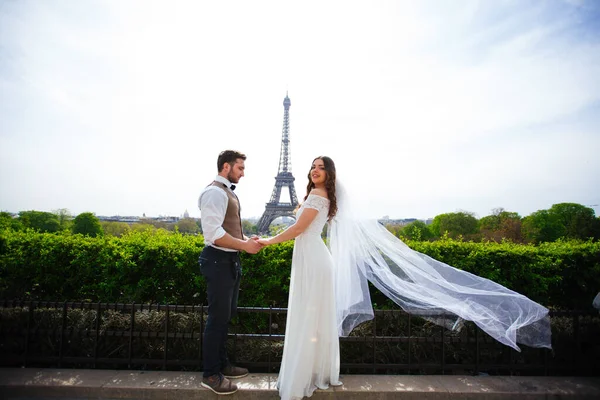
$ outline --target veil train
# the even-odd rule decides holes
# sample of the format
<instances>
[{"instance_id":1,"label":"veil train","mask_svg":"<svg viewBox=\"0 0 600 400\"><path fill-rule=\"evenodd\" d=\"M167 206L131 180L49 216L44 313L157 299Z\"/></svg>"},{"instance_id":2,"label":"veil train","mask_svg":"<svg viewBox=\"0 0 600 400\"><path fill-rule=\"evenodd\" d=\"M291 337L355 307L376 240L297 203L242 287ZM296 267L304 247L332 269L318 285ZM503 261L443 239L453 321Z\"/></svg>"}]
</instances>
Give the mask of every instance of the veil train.
<instances>
[{"instance_id":1,"label":"veil train","mask_svg":"<svg viewBox=\"0 0 600 400\"><path fill-rule=\"evenodd\" d=\"M369 292L368 281L408 313L417 315L449 329L460 329L464 320L471 321L498 341L519 351L518 343L530 346L551 348L551 333L548 309L524 296L488 279L458 269L411 249L376 220L361 218L344 187L338 182L335 187L339 211L328 227L328 243L335 265L337 322L339 336L346 336L359 324L373 318L373 310Z\"/></svg>"}]
</instances>

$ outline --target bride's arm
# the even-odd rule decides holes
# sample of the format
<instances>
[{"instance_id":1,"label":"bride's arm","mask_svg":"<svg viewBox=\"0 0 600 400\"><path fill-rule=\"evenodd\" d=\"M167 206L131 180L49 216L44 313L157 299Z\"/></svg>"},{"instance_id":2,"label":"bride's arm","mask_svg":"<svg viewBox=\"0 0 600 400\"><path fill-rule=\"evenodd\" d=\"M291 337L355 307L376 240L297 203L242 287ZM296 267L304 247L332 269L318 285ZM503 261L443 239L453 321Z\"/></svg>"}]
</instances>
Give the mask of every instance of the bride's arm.
<instances>
[{"instance_id":1,"label":"bride's arm","mask_svg":"<svg viewBox=\"0 0 600 400\"><path fill-rule=\"evenodd\" d=\"M265 239L260 239L259 242L264 245L270 245L279 243L287 241L295 238L305 231L306 229L312 222L316 217L318 213L318 210L310 208L305 208L302 213L300 217L293 225L289 226L286 230L275 236L271 238Z\"/></svg>"}]
</instances>

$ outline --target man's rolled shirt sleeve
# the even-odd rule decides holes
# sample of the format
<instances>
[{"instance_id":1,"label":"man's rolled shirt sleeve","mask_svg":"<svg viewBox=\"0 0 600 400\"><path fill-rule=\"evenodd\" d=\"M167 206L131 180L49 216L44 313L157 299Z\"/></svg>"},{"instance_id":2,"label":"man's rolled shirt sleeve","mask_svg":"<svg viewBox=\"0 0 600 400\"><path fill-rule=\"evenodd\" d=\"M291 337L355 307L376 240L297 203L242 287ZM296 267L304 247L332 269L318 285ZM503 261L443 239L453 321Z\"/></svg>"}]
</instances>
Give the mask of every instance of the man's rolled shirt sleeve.
<instances>
[{"instance_id":1,"label":"man's rolled shirt sleeve","mask_svg":"<svg viewBox=\"0 0 600 400\"><path fill-rule=\"evenodd\" d=\"M220 190L220 189L207 189L202 195L200 199L201 221L205 241L212 244L217 240L223 237L226 233L222 226L226 213L228 200L227 195Z\"/></svg>"}]
</instances>

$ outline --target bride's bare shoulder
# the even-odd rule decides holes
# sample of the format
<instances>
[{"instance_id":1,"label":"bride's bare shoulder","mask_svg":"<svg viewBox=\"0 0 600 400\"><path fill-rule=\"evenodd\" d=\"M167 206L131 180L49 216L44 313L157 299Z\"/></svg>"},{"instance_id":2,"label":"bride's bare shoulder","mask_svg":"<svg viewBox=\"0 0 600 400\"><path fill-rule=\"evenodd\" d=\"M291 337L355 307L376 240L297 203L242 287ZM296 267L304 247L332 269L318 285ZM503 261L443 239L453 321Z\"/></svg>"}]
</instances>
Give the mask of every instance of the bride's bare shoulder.
<instances>
[{"instance_id":1,"label":"bride's bare shoulder","mask_svg":"<svg viewBox=\"0 0 600 400\"><path fill-rule=\"evenodd\" d=\"M328 199L327 192L325 189L317 188L313 188L310 193L310 194L319 196Z\"/></svg>"}]
</instances>

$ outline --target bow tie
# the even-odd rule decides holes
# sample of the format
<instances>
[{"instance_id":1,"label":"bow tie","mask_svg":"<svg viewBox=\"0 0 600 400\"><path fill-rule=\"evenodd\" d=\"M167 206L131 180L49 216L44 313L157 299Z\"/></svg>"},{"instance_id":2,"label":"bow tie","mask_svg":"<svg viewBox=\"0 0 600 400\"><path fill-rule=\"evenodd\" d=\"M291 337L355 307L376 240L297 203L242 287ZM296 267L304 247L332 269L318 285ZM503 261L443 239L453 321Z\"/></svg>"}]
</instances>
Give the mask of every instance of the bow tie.
<instances>
[{"instance_id":1,"label":"bow tie","mask_svg":"<svg viewBox=\"0 0 600 400\"><path fill-rule=\"evenodd\" d=\"M236 187L237 186L232 184L230 187L231 190L234 191Z\"/></svg>"}]
</instances>

